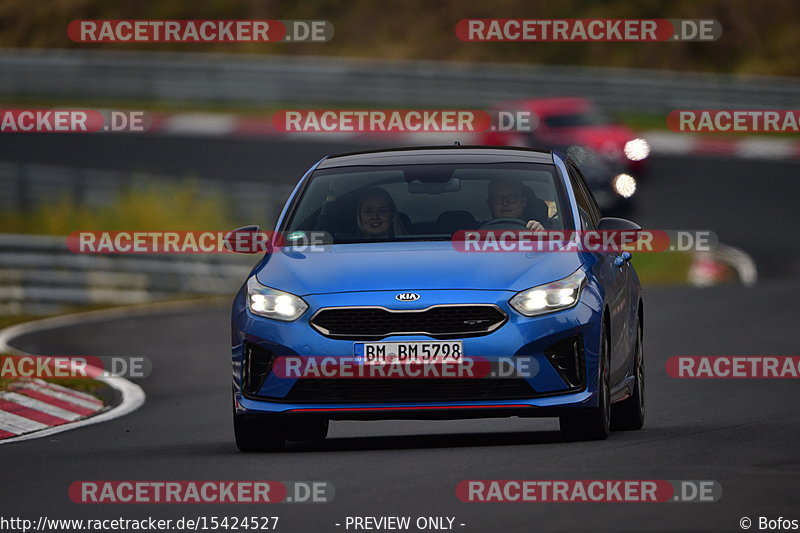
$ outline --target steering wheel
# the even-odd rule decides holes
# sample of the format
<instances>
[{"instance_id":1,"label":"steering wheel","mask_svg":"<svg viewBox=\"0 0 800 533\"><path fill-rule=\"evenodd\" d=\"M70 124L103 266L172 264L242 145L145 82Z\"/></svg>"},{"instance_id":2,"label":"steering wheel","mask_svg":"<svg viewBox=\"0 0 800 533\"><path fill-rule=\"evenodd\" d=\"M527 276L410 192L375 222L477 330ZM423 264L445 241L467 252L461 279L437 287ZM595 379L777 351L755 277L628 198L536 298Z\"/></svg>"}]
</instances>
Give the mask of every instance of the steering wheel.
<instances>
[{"instance_id":1,"label":"steering wheel","mask_svg":"<svg viewBox=\"0 0 800 533\"><path fill-rule=\"evenodd\" d=\"M482 224L479 229L482 230L491 230L514 229L527 229L527 223L521 219L515 218L496 218Z\"/></svg>"}]
</instances>

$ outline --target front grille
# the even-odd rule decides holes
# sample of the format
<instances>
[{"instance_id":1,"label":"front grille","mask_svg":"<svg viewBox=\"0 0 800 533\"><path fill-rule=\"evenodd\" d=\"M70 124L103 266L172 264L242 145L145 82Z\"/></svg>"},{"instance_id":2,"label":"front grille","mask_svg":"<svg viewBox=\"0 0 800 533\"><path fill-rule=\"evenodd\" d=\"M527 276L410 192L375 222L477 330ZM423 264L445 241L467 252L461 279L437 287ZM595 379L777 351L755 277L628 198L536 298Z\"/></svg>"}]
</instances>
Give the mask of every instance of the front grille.
<instances>
[{"instance_id":1,"label":"front grille","mask_svg":"<svg viewBox=\"0 0 800 533\"><path fill-rule=\"evenodd\" d=\"M420 310L391 310L380 307L364 307L330 308L320 310L311 319L312 326L324 335L334 338L354 340L378 339L393 335L403 335L422 334L437 338L451 338L484 335L500 327L507 319L506 315L495 305L442 305Z\"/></svg>"},{"instance_id":2,"label":"front grille","mask_svg":"<svg viewBox=\"0 0 800 533\"><path fill-rule=\"evenodd\" d=\"M303 403L333 402L434 401L452 400L453 401L518 399L533 398L538 394L524 379L452 379L299 379L284 401Z\"/></svg>"}]
</instances>

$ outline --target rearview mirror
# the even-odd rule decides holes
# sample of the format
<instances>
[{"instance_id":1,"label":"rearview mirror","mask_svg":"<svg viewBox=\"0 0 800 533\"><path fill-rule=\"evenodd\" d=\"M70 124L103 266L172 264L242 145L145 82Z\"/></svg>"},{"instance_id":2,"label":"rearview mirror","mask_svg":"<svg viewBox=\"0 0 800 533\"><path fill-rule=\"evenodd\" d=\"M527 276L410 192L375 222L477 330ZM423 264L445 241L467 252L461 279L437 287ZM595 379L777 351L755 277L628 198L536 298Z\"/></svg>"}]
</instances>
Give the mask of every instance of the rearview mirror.
<instances>
[{"instance_id":1,"label":"rearview mirror","mask_svg":"<svg viewBox=\"0 0 800 533\"><path fill-rule=\"evenodd\" d=\"M433 182L417 180L410 181L408 184L408 192L412 194L437 194L449 192L455 192L460 191L461 187L460 179L456 178L451 178L445 182Z\"/></svg>"}]
</instances>

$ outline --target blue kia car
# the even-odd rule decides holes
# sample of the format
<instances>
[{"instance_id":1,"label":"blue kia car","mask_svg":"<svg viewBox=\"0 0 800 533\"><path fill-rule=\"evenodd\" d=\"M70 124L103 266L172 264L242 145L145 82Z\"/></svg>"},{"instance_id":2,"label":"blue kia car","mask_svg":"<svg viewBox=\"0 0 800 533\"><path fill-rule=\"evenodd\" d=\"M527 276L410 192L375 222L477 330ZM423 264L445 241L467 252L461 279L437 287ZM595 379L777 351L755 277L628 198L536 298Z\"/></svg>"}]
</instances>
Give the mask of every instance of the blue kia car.
<instances>
[{"instance_id":1,"label":"blue kia car","mask_svg":"<svg viewBox=\"0 0 800 533\"><path fill-rule=\"evenodd\" d=\"M288 440L325 439L330 420L429 419L508 417L558 417L566 439L606 439L611 429L641 429L644 419L643 300L630 252L569 249L530 251L464 247L465 234L485 236L494 231L641 230L634 222L602 216L577 164L559 153L524 148L452 146L371 151L326 157L314 164L300 180L281 213L274 232L283 239L260 259L235 297L232 313L233 408L236 443L242 451L280 450ZM491 363L526 363L528 371L501 375L494 371L475 376L394 375L368 379L343 372L331 375L287 373L283 360L307 362L321 358L366 365L370 358L420 353L458 356ZM257 225L235 231L258 231Z\"/></svg>"}]
</instances>

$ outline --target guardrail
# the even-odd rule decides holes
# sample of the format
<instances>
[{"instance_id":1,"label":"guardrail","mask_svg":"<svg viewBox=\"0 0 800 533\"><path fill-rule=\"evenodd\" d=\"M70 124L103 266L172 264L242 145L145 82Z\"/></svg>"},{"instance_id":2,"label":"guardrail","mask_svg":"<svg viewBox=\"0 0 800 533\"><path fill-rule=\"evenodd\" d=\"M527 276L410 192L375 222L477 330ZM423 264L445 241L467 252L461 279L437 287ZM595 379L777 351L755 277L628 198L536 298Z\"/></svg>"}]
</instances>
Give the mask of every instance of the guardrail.
<instances>
[{"instance_id":1,"label":"guardrail","mask_svg":"<svg viewBox=\"0 0 800 533\"><path fill-rule=\"evenodd\" d=\"M154 254L150 255L76 254L68 250L65 237L0 234L0 315L22 314L38 315L59 313L76 306L133 304L191 296L233 294L243 282L257 257L233 254ZM45 165L35 165L0 162L0 210L25 210L69 198L72 204L93 207L108 205L123 190L169 183L186 183L172 176ZM199 196L210 196L222 201L240 220L261 222L266 228L276 219L292 186L192 178Z\"/></svg>"},{"instance_id":2,"label":"guardrail","mask_svg":"<svg viewBox=\"0 0 800 533\"><path fill-rule=\"evenodd\" d=\"M742 77L729 75L634 69L506 64L474 64L453 62L380 60L288 56L228 54L159 53L88 50L47 50L7 49L0 51L0 95L14 97L51 97L55 98L155 100L171 104L200 103L278 103L440 106L486 106L503 99L557 96L589 96L607 108L617 110L659 112L683 108L795 108L800 102L800 84L795 77Z\"/></svg>"},{"instance_id":3,"label":"guardrail","mask_svg":"<svg viewBox=\"0 0 800 533\"><path fill-rule=\"evenodd\" d=\"M68 250L65 237L0 234L0 315L26 314L37 315L58 313L75 306L96 305L127 305L180 297L208 295L232 295L239 288L258 257L254 255L220 254L189 255L185 254L118 255L112 254L77 254Z\"/></svg>"}]
</instances>

